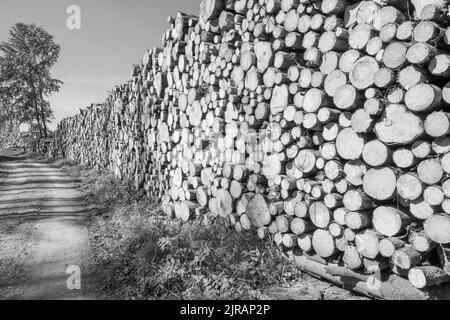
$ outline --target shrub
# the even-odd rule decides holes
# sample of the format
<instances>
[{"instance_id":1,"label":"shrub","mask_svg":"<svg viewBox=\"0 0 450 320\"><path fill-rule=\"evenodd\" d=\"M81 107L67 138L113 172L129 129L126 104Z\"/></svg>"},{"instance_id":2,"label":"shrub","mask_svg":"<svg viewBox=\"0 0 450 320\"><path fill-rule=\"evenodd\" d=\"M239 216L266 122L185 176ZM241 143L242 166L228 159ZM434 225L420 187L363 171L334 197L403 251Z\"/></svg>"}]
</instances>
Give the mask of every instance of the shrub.
<instances>
[{"instance_id":1,"label":"shrub","mask_svg":"<svg viewBox=\"0 0 450 320\"><path fill-rule=\"evenodd\" d=\"M127 182L119 182L111 174L78 167L65 168L82 179L82 185L88 204L96 206L95 214L89 216L89 228L96 266L94 272L102 291L107 293L110 297L120 299L258 299L264 288L296 279L300 273L283 259L279 250L275 248L272 241L264 242L259 239L252 232L239 233L225 226L224 221L196 220L184 223L165 216L160 207L138 194L134 193Z\"/></svg>"}]
</instances>

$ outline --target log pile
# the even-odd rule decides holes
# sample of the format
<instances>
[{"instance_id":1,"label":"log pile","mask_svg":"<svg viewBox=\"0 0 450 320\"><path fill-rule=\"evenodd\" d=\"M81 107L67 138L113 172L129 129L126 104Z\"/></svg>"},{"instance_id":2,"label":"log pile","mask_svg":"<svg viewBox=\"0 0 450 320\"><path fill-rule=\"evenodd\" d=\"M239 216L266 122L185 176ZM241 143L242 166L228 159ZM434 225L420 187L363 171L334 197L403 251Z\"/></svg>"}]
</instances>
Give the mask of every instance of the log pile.
<instances>
[{"instance_id":1,"label":"log pile","mask_svg":"<svg viewBox=\"0 0 450 320\"><path fill-rule=\"evenodd\" d=\"M149 197L162 202L165 213L186 221L198 217L220 217L239 231L254 230L262 239L271 238L282 248L300 250L305 257L339 265L365 277L378 271L394 273L407 279L419 289L450 281L449 247L450 241L450 36L448 8L444 1L259 0L202 0L199 18L182 13L168 19L170 27L163 37L162 47L148 50L141 64L134 66L131 81L115 88L104 105L92 105L77 116L60 122L50 150L52 156L69 158L94 166L111 168L119 178L134 179L136 188L145 190Z\"/></svg>"}]
</instances>

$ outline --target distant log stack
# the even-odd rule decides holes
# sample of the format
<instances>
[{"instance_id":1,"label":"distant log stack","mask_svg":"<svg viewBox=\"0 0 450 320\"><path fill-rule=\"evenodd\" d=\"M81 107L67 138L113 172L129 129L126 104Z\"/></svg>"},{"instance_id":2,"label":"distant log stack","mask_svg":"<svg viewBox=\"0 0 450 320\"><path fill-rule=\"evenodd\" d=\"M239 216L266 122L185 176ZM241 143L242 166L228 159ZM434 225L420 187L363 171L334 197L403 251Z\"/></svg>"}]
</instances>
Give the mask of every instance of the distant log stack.
<instances>
[{"instance_id":1,"label":"distant log stack","mask_svg":"<svg viewBox=\"0 0 450 320\"><path fill-rule=\"evenodd\" d=\"M204 215L224 220L241 232L253 230L263 239L270 237L282 248L298 250L326 261L339 261L354 272L374 274L374 266L410 279L414 286L421 288L449 281L448 266L438 262L436 251L450 244L450 31L447 5L442 1L391 1L303 0L202 0L199 18L181 13L168 20L170 27L163 37L163 46L147 51L141 64L134 66L132 80L115 88L103 106L93 106L60 123L50 151L52 156L65 157L97 167L110 168L120 179L134 179L136 188L145 190L149 197L161 202L166 214L186 221Z\"/></svg>"}]
</instances>

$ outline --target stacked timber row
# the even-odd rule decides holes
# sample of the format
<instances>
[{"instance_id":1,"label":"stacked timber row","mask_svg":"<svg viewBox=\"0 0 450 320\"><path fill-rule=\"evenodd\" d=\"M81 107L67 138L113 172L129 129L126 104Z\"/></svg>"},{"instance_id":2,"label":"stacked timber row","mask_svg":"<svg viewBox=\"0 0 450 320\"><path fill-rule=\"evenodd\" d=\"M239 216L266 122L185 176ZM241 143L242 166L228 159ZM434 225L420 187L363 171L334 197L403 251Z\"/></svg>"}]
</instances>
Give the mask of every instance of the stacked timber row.
<instances>
[{"instance_id":1,"label":"stacked timber row","mask_svg":"<svg viewBox=\"0 0 450 320\"><path fill-rule=\"evenodd\" d=\"M450 29L445 1L255 0L202 0L199 18L181 13L169 20L170 27L163 37L163 47L149 50L140 65L134 67L132 81L114 89L104 105L91 107L60 124L51 148L51 155L70 158L94 166L111 168L120 178L135 180L136 188L144 189L150 197L161 201L165 212L185 221L201 216L222 218L239 231L254 230L262 239L271 238L282 248L299 250L304 256L329 263L335 262L356 274L370 274L378 271L391 272L409 279L414 286L423 288L449 281L450 205Z\"/></svg>"}]
</instances>

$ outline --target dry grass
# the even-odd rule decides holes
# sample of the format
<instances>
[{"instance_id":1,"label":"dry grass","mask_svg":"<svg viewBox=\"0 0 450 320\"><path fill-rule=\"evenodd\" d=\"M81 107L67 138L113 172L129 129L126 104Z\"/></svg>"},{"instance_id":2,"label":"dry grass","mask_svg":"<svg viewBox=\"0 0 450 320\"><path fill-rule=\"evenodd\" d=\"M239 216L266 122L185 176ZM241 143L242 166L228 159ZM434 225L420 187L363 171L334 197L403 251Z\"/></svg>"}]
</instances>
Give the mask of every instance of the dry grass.
<instances>
[{"instance_id":1,"label":"dry grass","mask_svg":"<svg viewBox=\"0 0 450 320\"><path fill-rule=\"evenodd\" d=\"M255 299L264 298L263 292L266 287L291 283L301 274L283 259L271 242L261 242L253 233L239 233L227 228L222 222L209 223L198 220L183 224L164 215L160 208L141 195L134 193L126 182L118 182L109 172L92 170L66 162L54 163L67 170L71 175L81 178L87 202L96 208L95 213L90 216L89 226L96 264L95 273L102 292L115 299Z\"/></svg>"},{"instance_id":2,"label":"dry grass","mask_svg":"<svg viewBox=\"0 0 450 320\"><path fill-rule=\"evenodd\" d=\"M28 275L28 270L25 269L24 258L26 257L27 247L27 239L31 237L32 231L30 225L14 218L9 220L3 220L0 226L0 299L5 299L7 296L5 292L8 286L13 286L26 280Z\"/></svg>"}]
</instances>

